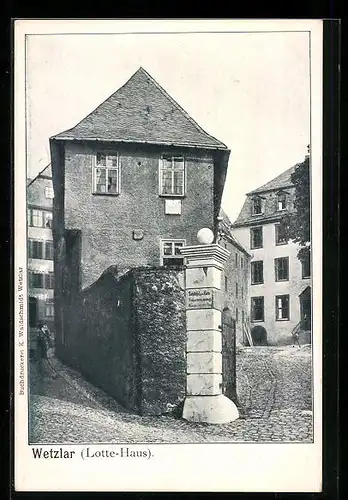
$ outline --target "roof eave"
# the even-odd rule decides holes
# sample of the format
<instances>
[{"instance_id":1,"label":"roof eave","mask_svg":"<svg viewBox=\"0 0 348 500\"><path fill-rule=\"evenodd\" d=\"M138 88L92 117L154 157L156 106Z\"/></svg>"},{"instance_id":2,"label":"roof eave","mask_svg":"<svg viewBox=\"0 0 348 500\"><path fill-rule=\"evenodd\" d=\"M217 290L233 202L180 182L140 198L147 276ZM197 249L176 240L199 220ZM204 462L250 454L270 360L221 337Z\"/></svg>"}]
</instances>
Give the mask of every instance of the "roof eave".
<instances>
[{"instance_id":1,"label":"roof eave","mask_svg":"<svg viewBox=\"0 0 348 500\"><path fill-rule=\"evenodd\" d=\"M194 143L177 142L165 141L148 141L137 139L113 139L93 137L79 138L66 136L60 134L50 137L50 140L69 141L75 141L82 142L86 141L119 143L130 144L162 145L167 146L174 146L192 148L196 148L210 150L217 150L229 152L231 151L221 142L221 146L217 145L216 146L204 144Z\"/></svg>"}]
</instances>

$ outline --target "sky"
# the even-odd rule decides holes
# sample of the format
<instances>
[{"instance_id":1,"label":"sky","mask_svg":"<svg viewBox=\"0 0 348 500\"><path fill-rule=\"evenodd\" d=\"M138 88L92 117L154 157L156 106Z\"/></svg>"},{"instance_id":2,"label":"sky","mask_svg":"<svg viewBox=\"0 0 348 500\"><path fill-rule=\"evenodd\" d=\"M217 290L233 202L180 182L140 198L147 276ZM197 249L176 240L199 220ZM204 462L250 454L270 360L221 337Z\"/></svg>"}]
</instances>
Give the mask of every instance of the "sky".
<instances>
[{"instance_id":1,"label":"sky","mask_svg":"<svg viewBox=\"0 0 348 500\"><path fill-rule=\"evenodd\" d=\"M198 123L204 130L226 144L231 151L222 205L232 222L236 219L245 199L245 194L267 182L293 165L304 160L310 140L310 108L309 37L307 32L290 32L258 33L243 33L111 34L27 35L26 80L27 144L27 177L33 177L49 163L49 137L74 126L121 86L142 66Z\"/></svg>"}]
</instances>

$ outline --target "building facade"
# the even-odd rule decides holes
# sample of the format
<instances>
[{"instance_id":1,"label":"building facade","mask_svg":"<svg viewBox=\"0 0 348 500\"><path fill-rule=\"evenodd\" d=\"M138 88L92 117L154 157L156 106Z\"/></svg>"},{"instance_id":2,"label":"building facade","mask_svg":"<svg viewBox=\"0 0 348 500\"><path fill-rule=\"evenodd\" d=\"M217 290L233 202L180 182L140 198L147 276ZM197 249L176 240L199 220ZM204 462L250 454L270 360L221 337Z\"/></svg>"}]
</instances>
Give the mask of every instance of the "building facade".
<instances>
[{"instance_id":1,"label":"building facade","mask_svg":"<svg viewBox=\"0 0 348 500\"><path fill-rule=\"evenodd\" d=\"M285 230L281 222L285 214L293 212L294 208L295 189L291 181L291 175L295 169L295 165L268 183L247 194L246 200L238 217L233 226L233 233L245 248L251 253L250 274L250 311L251 335L255 345L287 344L292 342L294 329L300 331L302 343L310 341L311 295L311 268L309 260L305 261L300 261L297 256L299 248L297 244L287 239Z\"/></svg>"},{"instance_id":2,"label":"building facade","mask_svg":"<svg viewBox=\"0 0 348 500\"><path fill-rule=\"evenodd\" d=\"M229 251L230 255L227 260L223 274L222 279L221 289L224 293L224 309L228 308L235 322L236 341L237 345L249 345L249 339L250 329L249 306L250 264L251 256L241 243L237 240L232 231L232 225L227 215L221 210L220 215L219 234L217 242Z\"/></svg>"},{"instance_id":3,"label":"building facade","mask_svg":"<svg viewBox=\"0 0 348 500\"><path fill-rule=\"evenodd\" d=\"M29 327L35 327L40 322L46 322L50 328L54 328L54 281L53 248L52 223L53 209L53 191L51 169L49 164L45 169L40 172L36 177L29 182L27 187L28 237L28 264L29 286L28 311L29 311Z\"/></svg>"},{"instance_id":4,"label":"building facade","mask_svg":"<svg viewBox=\"0 0 348 500\"><path fill-rule=\"evenodd\" d=\"M120 275L132 268L142 266L181 266L184 262L179 250L182 246L196 244L196 233L203 227L211 228L217 238L219 211L230 151L227 146L204 131L166 92L146 71L140 68L128 82L73 128L50 138L54 193L54 232L56 283L57 327L64 333L67 327L66 309L78 292L90 286L111 266L116 266Z\"/></svg>"}]
</instances>

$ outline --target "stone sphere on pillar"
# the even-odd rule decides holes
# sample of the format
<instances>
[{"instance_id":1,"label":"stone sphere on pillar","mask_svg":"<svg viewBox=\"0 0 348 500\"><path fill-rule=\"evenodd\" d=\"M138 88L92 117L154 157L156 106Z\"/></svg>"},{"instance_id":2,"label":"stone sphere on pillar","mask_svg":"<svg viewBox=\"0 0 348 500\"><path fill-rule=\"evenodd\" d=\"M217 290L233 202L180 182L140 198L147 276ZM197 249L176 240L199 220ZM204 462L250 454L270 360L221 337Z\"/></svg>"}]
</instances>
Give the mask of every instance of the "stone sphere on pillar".
<instances>
[{"instance_id":1,"label":"stone sphere on pillar","mask_svg":"<svg viewBox=\"0 0 348 500\"><path fill-rule=\"evenodd\" d=\"M197 234L197 239L200 244L208 245L209 244L213 243L214 239L214 234L211 229L207 228L203 228L199 230Z\"/></svg>"}]
</instances>

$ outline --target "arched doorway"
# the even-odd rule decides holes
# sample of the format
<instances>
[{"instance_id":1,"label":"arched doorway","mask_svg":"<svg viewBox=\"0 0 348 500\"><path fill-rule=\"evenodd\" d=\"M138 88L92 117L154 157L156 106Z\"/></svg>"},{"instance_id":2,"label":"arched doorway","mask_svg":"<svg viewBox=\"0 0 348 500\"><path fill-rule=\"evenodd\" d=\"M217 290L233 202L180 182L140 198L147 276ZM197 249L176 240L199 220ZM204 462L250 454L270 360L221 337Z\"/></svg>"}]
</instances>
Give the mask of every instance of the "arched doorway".
<instances>
[{"instance_id":1,"label":"arched doorway","mask_svg":"<svg viewBox=\"0 0 348 500\"><path fill-rule=\"evenodd\" d=\"M264 346L268 345L267 340L267 333L266 329L262 326L260 325L259 325L252 327L251 334L254 346Z\"/></svg>"},{"instance_id":2,"label":"arched doorway","mask_svg":"<svg viewBox=\"0 0 348 500\"><path fill-rule=\"evenodd\" d=\"M309 286L299 295L300 305L301 329L307 331L311 330L311 287Z\"/></svg>"}]
</instances>

